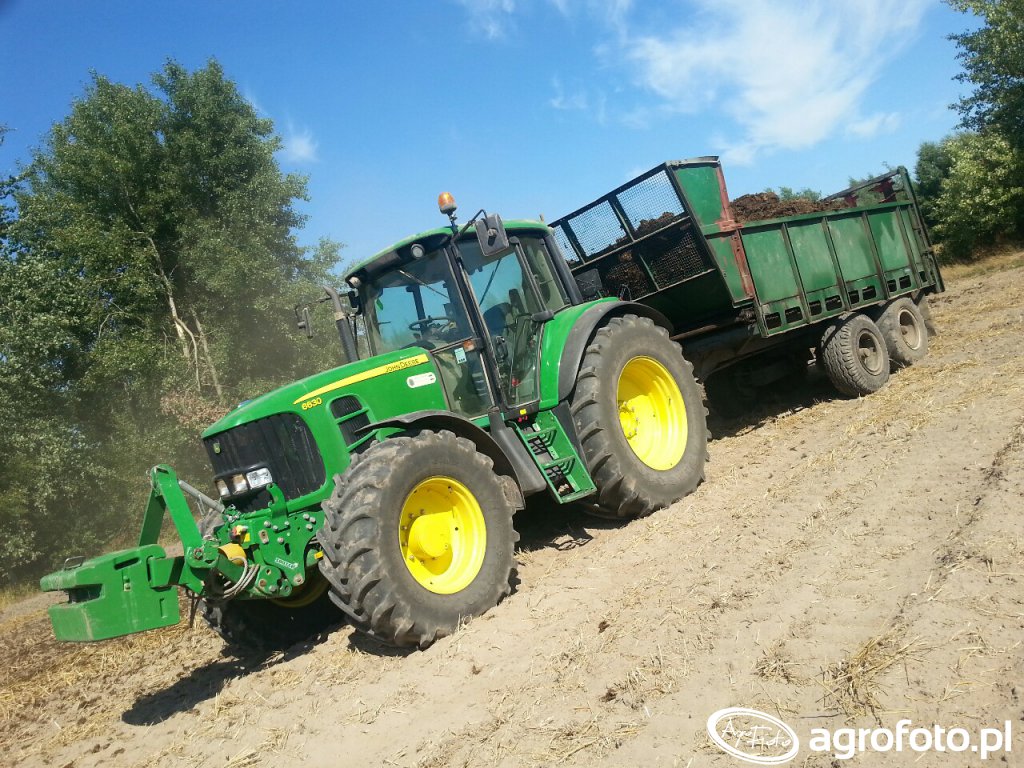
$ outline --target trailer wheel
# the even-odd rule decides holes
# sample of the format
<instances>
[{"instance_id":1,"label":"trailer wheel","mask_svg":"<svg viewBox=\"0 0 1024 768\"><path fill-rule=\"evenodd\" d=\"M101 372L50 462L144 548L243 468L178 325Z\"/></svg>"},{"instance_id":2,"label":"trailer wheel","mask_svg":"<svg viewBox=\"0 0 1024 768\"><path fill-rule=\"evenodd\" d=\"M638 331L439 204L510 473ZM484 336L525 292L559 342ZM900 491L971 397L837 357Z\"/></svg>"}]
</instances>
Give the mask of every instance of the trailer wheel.
<instances>
[{"instance_id":1,"label":"trailer wheel","mask_svg":"<svg viewBox=\"0 0 1024 768\"><path fill-rule=\"evenodd\" d=\"M877 325L867 316L859 313L850 315L826 328L821 345L821 359L826 372L836 389L843 394L854 397L870 394L878 390L888 381L890 370L888 351L883 337Z\"/></svg>"},{"instance_id":2,"label":"trailer wheel","mask_svg":"<svg viewBox=\"0 0 1024 768\"><path fill-rule=\"evenodd\" d=\"M330 583L330 597L365 632L391 645L427 647L439 638L452 633L464 620L484 613L510 594L516 567L513 548L519 537L511 524L515 508L503 490L504 479L495 474L491 459L478 452L472 443L447 431L424 431L412 436L391 437L355 456L346 473L336 476L333 496L322 504L326 521L318 536L324 551L320 569Z\"/></svg>"},{"instance_id":3,"label":"trailer wheel","mask_svg":"<svg viewBox=\"0 0 1024 768\"><path fill-rule=\"evenodd\" d=\"M585 353L570 405L585 458L598 491L597 504L606 514L620 518L640 517L666 506L692 492L703 479L707 457L706 411L690 363L683 358L680 347L669 339L667 331L646 318L629 315L613 319L597 331Z\"/></svg>"},{"instance_id":4,"label":"trailer wheel","mask_svg":"<svg viewBox=\"0 0 1024 768\"><path fill-rule=\"evenodd\" d=\"M878 317L877 324L888 349L888 354L894 368L910 366L925 357L928 351L928 342L929 334L924 316L920 309L910 298L903 297L890 302Z\"/></svg>"},{"instance_id":5,"label":"trailer wheel","mask_svg":"<svg viewBox=\"0 0 1024 768\"><path fill-rule=\"evenodd\" d=\"M927 295L923 294L917 298L916 304L925 324L929 337L933 337L939 335L938 329L933 319Z\"/></svg>"},{"instance_id":6,"label":"trailer wheel","mask_svg":"<svg viewBox=\"0 0 1024 768\"><path fill-rule=\"evenodd\" d=\"M318 572L312 571L304 587L288 598L276 599L237 599L224 602L201 600L202 615L207 624L225 640L228 650L237 655L285 650L295 644L312 638L345 618L329 599L327 582Z\"/></svg>"}]
</instances>

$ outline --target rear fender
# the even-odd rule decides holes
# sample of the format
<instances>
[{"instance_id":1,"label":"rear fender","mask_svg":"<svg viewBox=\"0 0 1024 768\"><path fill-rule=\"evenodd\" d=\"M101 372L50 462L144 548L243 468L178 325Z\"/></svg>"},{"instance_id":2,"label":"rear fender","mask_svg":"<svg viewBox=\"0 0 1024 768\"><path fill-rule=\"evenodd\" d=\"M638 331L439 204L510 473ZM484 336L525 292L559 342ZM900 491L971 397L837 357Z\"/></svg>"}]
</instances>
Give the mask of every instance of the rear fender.
<instances>
[{"instance_id":1,"label":"rear fender","mask_svg":"<svg viewBox=\"0 0 1024 768\"><path fill-rule=\"evenodd\" d=\"M639 303L621 301L617 302L600 302L591 307L580 315L569 334L563 347L559 363L558 376L558 402L566 401L574 390L580 365L587 347L598 329L614 317L630 314L648 318L671 333L672 326L669 320L658 311Z\"/></svg>"}]
</instances>

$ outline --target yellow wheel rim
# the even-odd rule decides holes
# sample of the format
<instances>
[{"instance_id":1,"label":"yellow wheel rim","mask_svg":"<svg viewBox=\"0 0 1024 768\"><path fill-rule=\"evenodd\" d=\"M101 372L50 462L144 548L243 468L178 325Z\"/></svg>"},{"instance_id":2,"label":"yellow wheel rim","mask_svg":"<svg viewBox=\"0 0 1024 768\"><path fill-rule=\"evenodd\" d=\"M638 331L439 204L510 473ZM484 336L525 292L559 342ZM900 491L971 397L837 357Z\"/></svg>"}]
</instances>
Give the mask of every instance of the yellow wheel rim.
<instances>
[{"instance_id":1,"label":"yellow wheel rim","mask_svg":"<svg viewBox=\"0 0 1024 768\"><path fill-rule=\"evenodd\" d=\"M454 594L469 586L480 572L486 549L486 526L480 505L466 486L450 477L434 476L421 482L413 488L402 506L399 530L399 546L406 567L417 582L429 591L439 594Z\"/></svg>"},{"instance_id":2,"label":"yellow wheel rim","mask_svg":"<svg viewBox=\"0 0 1024 768\"><path fill-rule=\"evenodd\" d=\"M621 429L631 449L643 463L655 470L667 470L676 466L684 454L688 432L688 424L684 400L678 385L664 365L650 357L637 357L628 361L620 374L616 395Z\"/></svg>"},{"instance_id":3,"label":"yellow wheel rim","mask_svg":"<svg viewBox=\"0 0 1024 768\"><path fill-rule=\"evenodd\" d=\"M313 603L324 594L329 586L327 580L316 573L311 573L305 583L286 598L272 598L270 602L284 607L293 608L300 608L305 607Z\"/></svg>"}]
</instances>

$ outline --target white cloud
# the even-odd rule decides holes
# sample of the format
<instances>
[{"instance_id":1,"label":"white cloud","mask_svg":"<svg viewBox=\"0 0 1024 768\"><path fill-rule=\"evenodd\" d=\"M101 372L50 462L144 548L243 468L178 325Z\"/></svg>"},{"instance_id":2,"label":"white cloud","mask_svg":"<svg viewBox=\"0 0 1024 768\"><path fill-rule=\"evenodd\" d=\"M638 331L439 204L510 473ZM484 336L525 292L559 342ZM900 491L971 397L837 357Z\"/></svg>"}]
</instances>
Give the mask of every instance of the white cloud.
<instances>
[{"instance_id":1,"label":"white cloud","mask_svg":"<svg viewBox=\"0 0 1024 768\"><path fill-rule=\"evenodd\" d=\"M627 31L627 17L633 5L633 0L590 0L589 4L591 11L597 14L612 29L622 34Z\"/></svg>"},{"instance_id":2,"label":"white cloud","mask_svg":"<svg viewBox=\"0 0 1024 768\"><path fill-rule=\"evenodd\" d=\"M504 37L513 26L513 15L516 9L516 0L456 0L459 4L465 8L469 16L470 24L473 31L482 35L487 39L493 40Z\"/></svg>"},{"instance_id":3,"label":"white cloud","mask_svg":"<svg viewBox=\"0 0 1024 768\"><path fill-rule=\"evenodd\" d=\"M313 163L318 161L318 149L319 145L308 128L297 129L289 122L286 135L283 140L283 152L286 159L296 163Z\"/></svg>"},{"instance_id":4,"label":"white cloud","mask_svg":"<svg viewBox=\"0 0 1024 768\"><path fill-rule=\"evenodd\" d=\"M675 29L648 35L629 34L616 51L629 59L639 85L657 96L667 110L678 113L712 112L725 115L738 126L740 135L721 139L721 146L730 161L750 162L760 151L806 148L844 129L859 137L894 128L899 117L889 114L861 117L863 100L883 65L908 42L920 24L929 0L861 0L849 3L820 0L800 2L777 0L700 0L685 22Z\"/></svg>"},{"instance_id":5,"label":"white cloud","mask_svg":"<svg viewBox=\"0 0 1024 768\"><path fill-rule=\"evenodd\" d=\"M893 132L898 129L902 121L900 113L895 112L888 113L876 113L868 117L849 123L846 127L846 132L849 136L866 139Z\"/></svg>"},{"instance_id":6,"label":"white cloud","mask_svg":"<svg viewBox=\"0 0 1024 768\"><path fill-rule=\"evenodd\" d=\"M571 93L567 94L559 78L555 76L552 80L552 87L555 94L548 102L551 107L557 110L567 111L582 110L587 110L589 106L589 100L585 90L577 90Z\"/></svg>"},{"instance_id":7,"label":"white cloud","mask_svg":"<svg viewBox=\"0 0 1024 768\"><path fill-rule=\"evenodd\" d=\"M253 92L248 88L244 88L242 94L244 98L258 115L265 115L267 114Z\"/></svg>"}]
</instances>

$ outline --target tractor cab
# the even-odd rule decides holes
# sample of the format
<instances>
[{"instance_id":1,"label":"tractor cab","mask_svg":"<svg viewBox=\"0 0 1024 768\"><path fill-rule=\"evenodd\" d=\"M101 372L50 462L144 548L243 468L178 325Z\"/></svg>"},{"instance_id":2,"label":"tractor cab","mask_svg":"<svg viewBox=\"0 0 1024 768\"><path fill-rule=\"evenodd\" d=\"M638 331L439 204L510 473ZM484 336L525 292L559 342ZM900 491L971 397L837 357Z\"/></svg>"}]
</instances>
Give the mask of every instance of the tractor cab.
<instances>
[{"instance_id":1,"label":"tractor cab","mask_svg":"<svg viewBox=\"0 0 1024 768\"><path fill-rule=\"evenodd\" d=\"M538 222L516 221L505 226L497 216L489 216L474 230L468 226L437 229L406 239L355 268L346 278L355 310L355 333L361 353L373 356L408 348L420 348L429 352L436 362L451 411L474 420L496 407L508 416L535 411L540 398L540 341L545 323L561 310L580 300L576 287L555 248L549 228Z\"/></svg>"}]
</instances>

